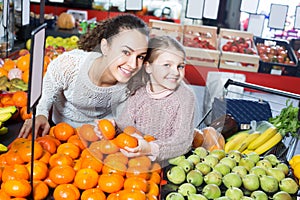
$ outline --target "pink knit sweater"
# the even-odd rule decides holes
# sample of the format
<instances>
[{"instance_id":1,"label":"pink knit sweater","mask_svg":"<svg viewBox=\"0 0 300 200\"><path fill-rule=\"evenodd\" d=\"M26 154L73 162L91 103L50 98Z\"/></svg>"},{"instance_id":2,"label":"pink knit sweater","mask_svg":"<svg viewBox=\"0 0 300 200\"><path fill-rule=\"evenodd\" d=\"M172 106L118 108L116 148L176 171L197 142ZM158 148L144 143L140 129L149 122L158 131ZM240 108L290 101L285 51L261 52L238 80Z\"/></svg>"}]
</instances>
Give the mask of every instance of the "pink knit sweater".
<instances>
[{"instance_id":1,"label":"pink knit sweater","mask_svg":"<svg viewBox=\"0 0 300 200\"><path fill-rule=\"evenodd\" d=\"M144 87L140 89L124 103L123 108L119 113L116 122L118 126L121 130L130 125L135 127L143 133L153 135L157 140L155 142L159 148L159 152L156 158L157 162L187 153L190 149L193 138L195 103L196 98L193 90L184 83L182 83L176 91L163 98L156 98L152 95L148 94L146 88Z\"/></svg>"}]
</instances>

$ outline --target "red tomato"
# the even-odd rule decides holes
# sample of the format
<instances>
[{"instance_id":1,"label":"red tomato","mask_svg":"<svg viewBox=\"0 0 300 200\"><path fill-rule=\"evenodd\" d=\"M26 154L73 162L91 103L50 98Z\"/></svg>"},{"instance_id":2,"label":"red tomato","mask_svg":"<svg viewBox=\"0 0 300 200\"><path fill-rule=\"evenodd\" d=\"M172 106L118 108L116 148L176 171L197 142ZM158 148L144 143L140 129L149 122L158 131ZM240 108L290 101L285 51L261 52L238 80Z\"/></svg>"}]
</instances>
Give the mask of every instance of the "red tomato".
<instances>
[{"instance_id":1,"label":"red tomato","mask_svg":"<svg viewBox=\"0 0 300 200\"><path fill-rule=\"evenodd\" d=\"M230 45L226 44L224 46L223 44L222 50L225 51L229 51L230 49Z\"/></svg>"}]
</instances>

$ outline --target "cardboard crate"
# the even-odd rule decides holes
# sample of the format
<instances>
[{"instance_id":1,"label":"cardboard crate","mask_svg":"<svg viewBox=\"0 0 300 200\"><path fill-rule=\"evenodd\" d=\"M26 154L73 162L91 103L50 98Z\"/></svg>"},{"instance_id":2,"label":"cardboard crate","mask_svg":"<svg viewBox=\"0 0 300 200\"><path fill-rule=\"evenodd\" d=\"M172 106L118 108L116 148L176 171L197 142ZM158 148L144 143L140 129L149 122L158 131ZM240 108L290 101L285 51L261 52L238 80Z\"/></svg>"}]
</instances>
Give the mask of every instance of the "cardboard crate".
<instances>
[{"instance_id":1,"label":"cardboard crate","mask_svg":"<svg viewBox=\"0 0 300 200\"><path fill-rule=\"evenodd\" d=\"M183 25L183 44L185 47L187 58L187 63L192 65L209 67L218 68L220 53L217 46L217 27L206 26L196 25Z\"/></svg>"},{"instance_id":2,"label":"cardboard crate","mask_svg":"<svg viewBox=\"0 0 300 200\"><path fill-rule=\"evenodd\" d=\"M169 22L158 20L150 19L148 24L150 28L150 36L155 36L168 35L175 38L180 42L182 43L183 33L183 28L181 24L177 23Z\"/></svg>"},{"instance_id":3,"label":"cardboard crate","mask_svg":"<svg viewBox=\"0 0 300 200\"><path fill-rule=\"evenodd\" d=\"M218 40L219 48L221 53L220 56L219 68L227 69L244 71L253 72L258 72L259 66L259 57L257 53L256 47L253 41L253 34L248 32L229 29L220 29L219 37ZM235 38L243 38L247 40L250 48L251 47L253 49L256 54L249 54L236 52L224 51L222 49L223 45L229 41L234 39Z\"/></svg>"},{"instance_id":4,"label":"cardboard crate","mask_svg":"<svg viewBox=\"0 0 300 200\"><path fill-rule=\"evenodd\" d=\"M292 47L291 46L286 40L273 39L257 37L254 37L255 44L261 43L268 44L283 46L287 51L288 56L290 60L294 62L294 65L275 62L265 62L260 59L259 64L259 68L258 72L263 73L265 73L277 75L296 76L299 68L298 62L299 62Z\"/></svg>"}]
</instances>

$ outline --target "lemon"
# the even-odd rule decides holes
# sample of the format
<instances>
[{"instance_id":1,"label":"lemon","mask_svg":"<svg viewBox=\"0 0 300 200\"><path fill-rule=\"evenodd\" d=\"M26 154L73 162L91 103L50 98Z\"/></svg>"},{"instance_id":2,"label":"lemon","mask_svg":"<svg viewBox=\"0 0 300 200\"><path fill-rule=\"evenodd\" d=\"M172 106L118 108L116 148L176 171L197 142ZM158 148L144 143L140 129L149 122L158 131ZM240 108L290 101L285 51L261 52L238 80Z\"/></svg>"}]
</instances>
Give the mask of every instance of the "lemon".
<instances>
[{"instance_id":1,"label":"lemon","mask_svg":"<svg viewBox=\"0 0 300 200\"><path fill-rule=\"evenodd\" d=\"M31 47L31 39L28 39L26 43L26 47L29 51Z\"/></svg>"},{"instance_id":2,"label":"lemon","mask_svg":"<svg viewBox=\"0 0 300 200\"><path fill-rule=\"evenodd\" d=\"M300 178L300 163L299 162L294 166L293 171L293 172L296 178L297 177L299 180Z\"/></svg>"},{"instance_id":3,"label":"lemon","mask_svg":"<svg viewBox=\"0 0 300 200\"><path fill-rule=\"evenodd\" d=\"M294 166L298 163L300 163L300 154L298 154L294 155L290 160L289 163L292 168L294 168Z\"/></svg>"}]
</instances>

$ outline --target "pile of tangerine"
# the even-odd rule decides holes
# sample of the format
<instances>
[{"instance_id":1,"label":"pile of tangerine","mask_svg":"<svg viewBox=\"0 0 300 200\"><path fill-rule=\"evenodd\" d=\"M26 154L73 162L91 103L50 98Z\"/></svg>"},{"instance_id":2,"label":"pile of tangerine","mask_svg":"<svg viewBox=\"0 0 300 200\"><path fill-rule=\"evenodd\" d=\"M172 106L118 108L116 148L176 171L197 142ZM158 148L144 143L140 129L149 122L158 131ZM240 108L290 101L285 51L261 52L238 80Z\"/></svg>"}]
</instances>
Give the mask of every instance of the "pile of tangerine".
<instances>
[{"instance_id":1,"label":"pile of tangerine","mask_svg":"<svg viewBox=\"0 0 300 200\"><path fill-rule=\"evenodd\" d=\"M38 137L34 142L33 185L34 185L33 191L29 180L31 169L31 150L32 140L30 138L17 138L10 144L8 152L0 155L0 177L1 183L0 193L1 199L8 199L12 198L27 199L32 191L35 199L46 199L49 195L56 199L74 199L125 200L154 200L158 199L159 193L159 186L161 179L161 167L159 163L151 161L147 156L143 156L131 158L126 157L119 151L125 143L128 145L136 145L134 138L129 134L137 131L132 127L128 127L121 133L117 134L114 125L108 120L104 119L99 121L98 125L105 138L100 140L94 130L94 125L85 124L79 127L75 128L63 122L51 127L49 134L45 136Z\"/></svg>"}]
</instances>

